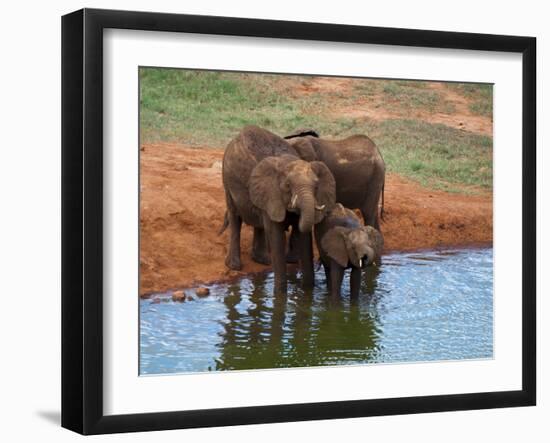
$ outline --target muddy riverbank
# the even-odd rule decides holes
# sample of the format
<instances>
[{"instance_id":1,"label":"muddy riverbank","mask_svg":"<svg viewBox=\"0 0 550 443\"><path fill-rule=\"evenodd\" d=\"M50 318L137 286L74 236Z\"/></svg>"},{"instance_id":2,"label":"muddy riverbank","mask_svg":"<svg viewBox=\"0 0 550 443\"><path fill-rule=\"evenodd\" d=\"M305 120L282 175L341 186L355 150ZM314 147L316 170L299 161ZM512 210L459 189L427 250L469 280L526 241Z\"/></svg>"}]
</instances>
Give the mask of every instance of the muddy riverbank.
<instances>
[{"instance_id":1,"label":"muddy riverbank","mask_svg":"<svg viewBox=\"0 0 550 443\"><path fill-rule=\"evenodd\" d=\"M144 144L141 149L140 174L140 295L194 286L198 284L227 279L237 276L265 270L265 266L252 262L250 256L252 229L245 226L242 234L243 268L241 272L229 271L224 264L227 247L227 231L219 237L217 233L222 224L225 205L221 176L222 149L194 148L173 144ZM488 192L469 195L430 190L394 174L387 174L385 193L385 219L382 226L387 251L409 250L447 246L491 244L493 227L492 194Z\"/></svg>"}]
</instances>

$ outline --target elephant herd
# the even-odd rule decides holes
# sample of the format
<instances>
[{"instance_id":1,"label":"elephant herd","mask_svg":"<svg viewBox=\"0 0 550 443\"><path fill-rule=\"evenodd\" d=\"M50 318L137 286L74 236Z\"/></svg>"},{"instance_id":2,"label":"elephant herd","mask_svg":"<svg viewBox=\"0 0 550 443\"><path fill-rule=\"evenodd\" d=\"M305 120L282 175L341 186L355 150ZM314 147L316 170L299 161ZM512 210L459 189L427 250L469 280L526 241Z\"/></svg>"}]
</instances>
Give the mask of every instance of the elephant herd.
<instances>
[{"instance_id":1,"label":"elephant herd","mask_svg":"<svg viewBox=\"0 0 550 443\"><path fill-rule=\"evenodd\" d=\"M257 126L246 126L227 146L223 157L222 175L227 207L221 233L228 227L230 231L228 252L225 263L228 268L239 271L242 267L240 253L240 233L243 222L253 227L252 260L262 264L271 264L274 272L274 292L287 293L286 263L299 261L304 289L312 288L314 283L313 244L313 232L331 296L339 296L345 269L350 268L350 296L358 296L361 278L361 268L379 263L384 240L380 232L380 219L383 213L383 199L385 176L385 164L379 151L371 139L364 135L356 135L340 140L324 140L313 130L300 130L283 138ZM353 209L360 210L364 222L356 215ZM286 242L286 230L291 229L290 238Z\"/></svg>"}]
</instances>

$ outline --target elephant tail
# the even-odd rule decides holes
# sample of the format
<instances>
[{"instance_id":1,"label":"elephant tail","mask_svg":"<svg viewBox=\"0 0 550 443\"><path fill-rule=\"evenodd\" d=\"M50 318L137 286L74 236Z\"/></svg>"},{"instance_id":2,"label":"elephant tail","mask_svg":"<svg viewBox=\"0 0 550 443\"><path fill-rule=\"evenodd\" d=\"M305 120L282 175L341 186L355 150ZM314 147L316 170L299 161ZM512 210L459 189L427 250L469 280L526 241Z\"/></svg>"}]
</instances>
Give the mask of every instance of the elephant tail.
<instances>
[{"instance_id":1,"label":"elephant tail","mask_svg":"<svg viewBox=\"0 0 550 443\"><path fill-rule=\"evenodd\" d=\"M229 220L227 211L226 209L224 216L224 218L222 226L218 232L218 235L220 235L226 230L229 225Z\"/></svg>"},{"instance_id":2,"label":"elephant tail","mask_svg":"<svg viewBox=\"0 0 550 443\"><path fill-rule=\"evenodd\" d=\"M380 213L380 218L383 222L385 220L384 215L384 195L385 181L385 177L384 180L382 188L381 196Z\"/></svg>"}]
</instances>

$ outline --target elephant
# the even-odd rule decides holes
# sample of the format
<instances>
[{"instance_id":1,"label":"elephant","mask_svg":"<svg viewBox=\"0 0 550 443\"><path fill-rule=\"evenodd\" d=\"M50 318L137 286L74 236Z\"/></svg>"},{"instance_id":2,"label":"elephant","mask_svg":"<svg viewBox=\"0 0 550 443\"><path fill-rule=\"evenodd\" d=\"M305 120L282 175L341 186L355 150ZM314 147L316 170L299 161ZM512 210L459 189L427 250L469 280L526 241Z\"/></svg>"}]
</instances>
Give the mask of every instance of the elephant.
<instances>
[{"instance_id":1,"label":"elephant","mask_svg":"<svg viewBox=\"0 0 550 443\"><path fill-rule=\"evenodd\" d=\"M354 135L341 140L331 140L320 138L318 133L312 129L299 129L284 137L292 146L303 160L310 161L321 161L326 164L334 177L336 185L336 201L351 209L360 209L365 225L369 225L380 231L380 220L383 216L384 206L385 163L375 143L365 135ZM293 233L290 238L287 258L287 262L292 263L297 261L297 236ZM379 202L381 202L381 207L379 212Z\"/></svg>"},{"instance_id":2,"label":"elephant","mask_svg":"<svg viewBox=\"0 0 550 443\"><path fill-rule=\"evenodd\" d=\"M361 270L371 264L375 266L381 264L381 257L384 241L381 233L372 226L364 226L358 216L351 210L338 203L334 208L315 228L315 237L320 256L320 260L324 268L329 291L332 297L339 297L345 269L351 267L350 284L350 294L352 298L357 297L359 293L361 280Z\"/></svg>"},{"instance_id":3,"label":"elephant","mask_svg":"<svg viewBox=\"0 0 550 443\"><path fill-rule=\"evenodd\" d=\"M300 129L284 137L298 153L303 160L310 161L321 161L326 164L334 177L336 185L336 201L348 208L361 210L365 225L369 225L380 231L380 219L383 215L385 172L385 164L381 154L374 142L365 135L355 135L339 140L331 140L320 138L318 133L311 129ZM379 214L379 204L381 200L381 209Z\"/></svg>"},{"instance_id":4,"label":"elephant","mask_svg":"<svg viewBox=\"0 0 550 443\"><path fill-rule=\"evenodd\" d=\"M320 222L335 204L335 187L334 178L324 163L316 161L308 162L301 159L289 143L275 134L256 126L246 126L228 145L225 151L222 164L222 175L227 207L224 223L221 232L229 225L230 231L230 241L225 263L228 268L237 270L241 269L240 248L240 230L243 222L255 228L252 249L252 257L255 261L266 264L272 263L275 279L274 292L286 292L285 231L290 225L296 233L302 271L303 285L306 289L313 287L314 274L313 270L312 229L313 225Z\"/></svg>"}]
</instances>

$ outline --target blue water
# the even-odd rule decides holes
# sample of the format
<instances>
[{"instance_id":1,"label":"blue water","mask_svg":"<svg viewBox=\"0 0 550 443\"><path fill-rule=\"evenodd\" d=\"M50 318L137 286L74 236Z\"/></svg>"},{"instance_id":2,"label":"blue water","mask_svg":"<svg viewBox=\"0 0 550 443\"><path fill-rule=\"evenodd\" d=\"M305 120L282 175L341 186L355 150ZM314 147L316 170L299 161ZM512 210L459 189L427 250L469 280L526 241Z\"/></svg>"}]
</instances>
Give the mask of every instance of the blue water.
<instances>
[{"instance_id":1,"label":"blue water","mask_svg":"<svg viewBox=\"0 0 550 443\"><path fill-rule=\"evenodd\" d=\"M317 272L315 289L306 293L300 288L299 275L290 275L288 296L272 296L273 273L253 275L232 283L210 286L210 296L183 303L172 302L166 294L158 294L162 303L140 300L140 374L159 374L207 371L399 362L416 362L440 360L484 359L493 357L493 250L475 249L386 254L381 266L369 269L364 273L361 294L356 301L347 296L349 276L345 276L341 299L334 301L327 294L323 269Z\"/></svg>"}]
</instances>

